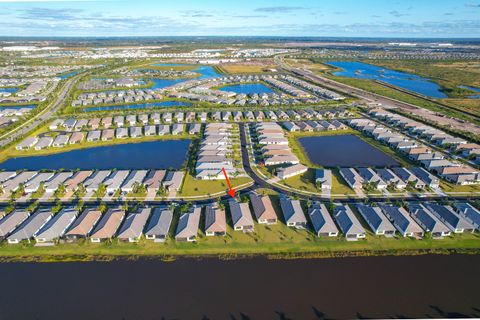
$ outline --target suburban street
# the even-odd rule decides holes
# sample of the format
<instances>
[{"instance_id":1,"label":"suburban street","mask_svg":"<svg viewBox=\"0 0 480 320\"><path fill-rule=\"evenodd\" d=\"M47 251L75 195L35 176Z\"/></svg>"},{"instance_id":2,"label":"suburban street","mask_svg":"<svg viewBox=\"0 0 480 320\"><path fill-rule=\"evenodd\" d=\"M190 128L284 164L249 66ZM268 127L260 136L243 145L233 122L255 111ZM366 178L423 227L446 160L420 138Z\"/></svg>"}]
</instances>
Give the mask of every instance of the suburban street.
<instances>
[{"instance_id":1,"label":"suburban street","mask_svg":"<svg viewBox=\"0 0 480 320\"><path fill-rule=\"evenodd\" d=\"M74 87L77 82L84 74L78 74L73 77L67 80L63 85L58 94L51 103L40 112L29 119L22 124L8 132L0 136L0 147L4 147L13 141L27 134L38 126L43 122L47 120L58 111L58 110L63 104L70 91Z\"/></svg>"}]
</instances>

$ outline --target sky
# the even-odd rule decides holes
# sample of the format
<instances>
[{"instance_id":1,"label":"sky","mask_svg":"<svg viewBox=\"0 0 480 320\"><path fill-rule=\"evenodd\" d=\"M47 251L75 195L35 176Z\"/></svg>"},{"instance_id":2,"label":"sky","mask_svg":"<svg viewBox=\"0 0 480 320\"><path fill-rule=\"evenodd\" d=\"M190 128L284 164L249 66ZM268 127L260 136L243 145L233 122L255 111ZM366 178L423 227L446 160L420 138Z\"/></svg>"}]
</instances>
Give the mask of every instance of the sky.
<instances>
[{"instance_id":1,"label":"sky","mask_svg":"<svg viewBox=\"0 0 480 320\"><path fill-rule=\"evenodd\" d=\"M230 0L153 0L47 1L32 1L0 0L0 36L213 36L310 36L333 37L422 37L447 38L480 37L480 0L344 0L288 0L244 0L240 1Z\"/></svg>"}]
</instances>

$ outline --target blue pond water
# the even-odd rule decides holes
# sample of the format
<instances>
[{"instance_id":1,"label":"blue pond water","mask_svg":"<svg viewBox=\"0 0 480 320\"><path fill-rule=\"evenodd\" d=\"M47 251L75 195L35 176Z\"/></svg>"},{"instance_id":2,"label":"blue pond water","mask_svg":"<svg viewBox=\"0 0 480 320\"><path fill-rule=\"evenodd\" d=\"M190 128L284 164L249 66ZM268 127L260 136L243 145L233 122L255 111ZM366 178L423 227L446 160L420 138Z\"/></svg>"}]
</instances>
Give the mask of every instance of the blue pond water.
<instances>
[{"instance_id":1,"label":"blue pond water","mask_svg":"<svg viewBox=\"0 0 480 320\"><path fill-rule=\"evenodd\" d=\"M390 156L354 135L340 135L336 136L316 136L299 138L299 142L305 151L308 157L314 164L327 167L357 166L380 167L395 166L399 163Z\"/></svg>"},{"instance_id":2,"label":"blue pond water","mask_svg":"<svg viewBox=\"0 0 480 320\"><path fill-rule=\"evenodd\" d=\"M83 71L81 70L77 70L75 71L74 71L58 76L60 79L66 79L75 75Z\"/></svg>"},{"instance_id":3,"label":"blue pond water","mask_svg":"<svg viewBox=\"0 0 480 320\"><path fill-rule=\"evenodd\" d=\"M201 75L196 79L204 79L218 77L222 76L223 75L215 71L215 70L212 66L208 66L202 65L192 69L193 72L197 72ZM195 66L197 65L181 64L161 63L157 64L154 64L154 66L169 66L173 67L180 66ZM179 82L190 80L188 79L175 79L180 81L177 82Z\"/></svg>"},{"instance_id":4,"label":"blue pond water","mask_svg":"<svg viewBox=\"0 0 480 320\"><path fill-rule=\"evenodd\" d=\"M94 107L84 108L83 111L86 112L102 111L113 110L134 109L153 108L159 107L163 108L168 107L191 106L191 103L187 102L171 101L164 101L162 102L146 103L142 103L122 105L115 105L98 107Z\"/></svg>"},{"instance_id":5,"label":"blue pond water","mask_svg":"<svg viewBox=\"0 0 480 320\"><path fill-rule=\"evenodd\" d=\"M239 94L241 93L246 94L256 94L254 93L260 94L265 93L269 94L275 92L271 88L263 84L259 83L252 83L250 84L243 84L231 85L220 88L221 92L222 91L234 92Z\"/></svg>"},{"instance_id":6,"label":"blue pond water","mask_svg":"<svg viewBox=\"0 0 480 320\"><path fill-rule=\"evenodd\" d=\"M32 109L36 107L36 105L2 105L1 107L0 105L0 110L9 109L18 109L27 108Z\"/></svg>"},{"instance_id":7,"label":"blue pond water","mask_svg":"<svg viewBox=\"0 0 480 320\"><path fill-rule=\"evenodd\" d=\"M467 89L472 91L480 93L480 88L478 88L470 86L459 86L459 88ZM471 95L467 97L469 98L476 99L480 99L480 94L474 94L476 95Z\"/></svg>"},{"instance_id":8,"label":"blue pond water","mask_svg":"<svg viewBox=\"0 0 480 320\"><path fill-rule=\"evenodd\" d=\"M412 74L392 70L364 63L356 62L328 62L328 64L342 69L342 71L334 72L334 75L354 78L378 80L428 97L439 98L447 98L446 94L440 91L441 87L428 79Z\"/></svg>"},{"instance_id":9,"label":"blue pond water","mask_svg":"<svg viewBox=\"0 0 480 320\"><path fill-rule=\"evenodd\" d=\"M70 151L61 153L44 156L36 156L12 158L0 164L0 169L9 170L18 170L22 169L35 170L40 170L44 169L53 170L64 169L71 170L79 168L83 170L92 169L165 169L172 168L177 169L181 168L186 159L187 154L191 140L186 139L184 140L167 140L97 147Z\"/></svg>"},{"instance_id":10,"label":"blue pond water","mask_svg":"<svg viewBox=\"0 0 480 320\"><path fill-rule=\"evenodd\" d=\"M20 90L19 88L11 87L7 88L0 88L0 92L16 93L17 92Z\"/></svg>"}]
</instances>

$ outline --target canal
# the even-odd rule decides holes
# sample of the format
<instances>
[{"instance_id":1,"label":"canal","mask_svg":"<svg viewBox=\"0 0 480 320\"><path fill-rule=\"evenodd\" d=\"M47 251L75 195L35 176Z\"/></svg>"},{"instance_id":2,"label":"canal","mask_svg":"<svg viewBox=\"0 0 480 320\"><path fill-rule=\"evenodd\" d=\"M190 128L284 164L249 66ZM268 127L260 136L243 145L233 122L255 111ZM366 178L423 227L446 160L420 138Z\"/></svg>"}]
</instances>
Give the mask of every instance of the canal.
<instances>
[{"instance_id":1,"label":"canal","mask_svg":"<svg viewBox=\"0 0 480 320\"><path fill-rule=\"evenodd\" d=\"M141 169L177 169L181 168L186 159L191 140L186 139L182 140L165 140L149 142L122 144L81 149L42 156L34 156L11 158L0 164L0 169L9 170L57 170L61 169L72 170L79 169L83 170L104 169L122 169L126 170Z\"/></svg>"},{"instance_id":2,"label":"canal","mask_svg":"<svg viewBox=\"0 0 480 320\"><path fill-rule=\"evenodd\" d=\"M263 258L223 261L215 259L182 259L172 262L163 262L150 260L105 262L68 263L0 263L0 273L2 277L2 298L0 302L0 319L225 319L292 319L409 318L480 317L479 275L480 255L427 255L404 257L371 257L307 260L268 260Z\"/></svg>"}]
</instances>

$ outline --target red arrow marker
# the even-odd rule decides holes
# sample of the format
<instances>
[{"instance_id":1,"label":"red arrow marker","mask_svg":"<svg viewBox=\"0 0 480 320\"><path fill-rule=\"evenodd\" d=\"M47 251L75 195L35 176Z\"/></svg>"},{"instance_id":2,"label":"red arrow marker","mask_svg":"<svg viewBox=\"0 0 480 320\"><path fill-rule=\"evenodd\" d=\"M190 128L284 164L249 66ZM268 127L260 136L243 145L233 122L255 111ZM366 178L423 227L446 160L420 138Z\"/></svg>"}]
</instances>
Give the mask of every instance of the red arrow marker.
<instances>
[{"instance_id":1,"label":"red arrow marker","mask_svg":"<svg viewBox=\"0 0 480 320\"><path fill-rule=\"evenodd\" d=\"M231 188L231 186L227 173L223 167L222 170L222 171L225 176L226 181L229 189L228 194L233 198L235 195L235 190Z\"/></svg>"}]
</instances>

